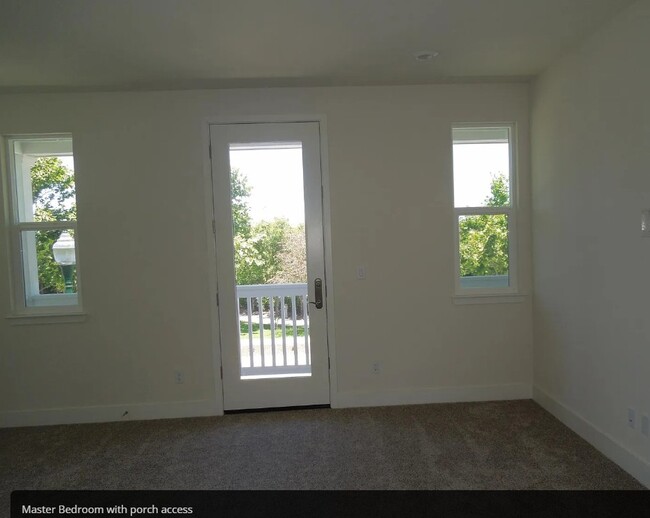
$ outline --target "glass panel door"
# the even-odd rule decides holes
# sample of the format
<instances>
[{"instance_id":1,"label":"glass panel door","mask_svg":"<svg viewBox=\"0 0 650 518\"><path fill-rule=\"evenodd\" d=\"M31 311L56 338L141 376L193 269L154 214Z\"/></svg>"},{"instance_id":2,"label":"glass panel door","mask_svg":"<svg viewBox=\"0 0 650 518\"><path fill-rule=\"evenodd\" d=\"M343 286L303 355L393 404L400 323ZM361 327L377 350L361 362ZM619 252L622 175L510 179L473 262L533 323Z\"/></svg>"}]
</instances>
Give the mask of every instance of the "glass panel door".
<instances>
[{"instance_id":1,"label":"glass panel door","mask_svg":"<svg viewBox=\"0 0 650 518\"><path fill-rule=\"evenodd\" d=\"M327 341L320 157L320 136L318 123L281 123L277 124L228 124L211 126L212 163L219 290L219 318L223 375L224 405L225 410L329 404L329 375Z\"/></svg>"}]
</instances>

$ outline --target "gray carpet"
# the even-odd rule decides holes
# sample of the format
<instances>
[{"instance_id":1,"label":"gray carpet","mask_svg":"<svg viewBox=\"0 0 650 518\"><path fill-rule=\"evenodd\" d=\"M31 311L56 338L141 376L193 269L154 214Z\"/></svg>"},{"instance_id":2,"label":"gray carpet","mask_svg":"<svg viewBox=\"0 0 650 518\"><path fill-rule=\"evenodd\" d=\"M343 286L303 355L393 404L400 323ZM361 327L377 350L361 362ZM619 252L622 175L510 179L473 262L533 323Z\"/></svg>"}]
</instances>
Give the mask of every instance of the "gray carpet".
<instances>
[{"instance_id":1,"label":"gray carpet","mask_svg":"<svg viewBox=\"0 0 650 518\"><path fill-rule=\"evenodd\" d=\"M426 489L642 489L640 484L532 401L512 401L330 410L324 409L231 415L220 417L58 426L0 430L0 484L2 509L7 509L11 489Z\"/></svg>"}]
</instances>

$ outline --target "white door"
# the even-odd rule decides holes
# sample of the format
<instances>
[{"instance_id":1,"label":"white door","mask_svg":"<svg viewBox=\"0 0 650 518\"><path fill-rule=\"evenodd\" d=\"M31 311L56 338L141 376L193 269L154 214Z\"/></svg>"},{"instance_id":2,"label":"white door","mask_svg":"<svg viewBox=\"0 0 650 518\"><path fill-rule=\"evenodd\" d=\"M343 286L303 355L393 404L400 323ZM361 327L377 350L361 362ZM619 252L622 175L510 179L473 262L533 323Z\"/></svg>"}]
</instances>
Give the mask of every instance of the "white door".
<instances>
[{"instance_id":1,"label":"white door","mask_svg":"<svg viewBox=\"0 0 650 518\"><path fill-rule=\"evenodd\" d=\"M327 336L319 122L304 123L222 124L210 126L219 301L219 313L224 409L229 410L318 405L330 404Z\"/></svg>"}]
</instances>

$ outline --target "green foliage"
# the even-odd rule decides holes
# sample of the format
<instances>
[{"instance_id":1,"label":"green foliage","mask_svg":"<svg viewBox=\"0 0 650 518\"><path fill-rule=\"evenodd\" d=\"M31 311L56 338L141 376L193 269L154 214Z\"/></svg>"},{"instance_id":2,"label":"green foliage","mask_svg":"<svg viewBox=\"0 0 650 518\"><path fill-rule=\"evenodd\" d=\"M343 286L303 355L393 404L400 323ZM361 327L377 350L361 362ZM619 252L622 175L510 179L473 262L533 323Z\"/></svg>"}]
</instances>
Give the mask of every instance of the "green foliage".
<instances>
[{"instance_id":1,"label":"green foliage","mask_svg":"<svg viewBox=\"0 0 650 518\"><path fill-rule=\"evenodd\" d=\"M39 290L40 294L63 293L65 286L61 268L54 260L52 250L52 246L58 239L62 231L58 230L53 230L49 231L37 231L36 236L37 262L38 266Z\"/></svg>"},{"instance_id":2,"label":"green foliage","mask_svg":"<svg viewBox=\"0 0 650 518\"><path fill-rule=\"evenodd\" d=\"M251 188L248 184L246 177L242 176L238 169L231 170L231 200L234 236L250 237L251 229L251 221L247 199L250 196Z\"/></svg>"},{"instance_id":3,"label":"green foliage","mask_svg":"<svg viewBox=\"0 0 650 518\"><path fill-rule=\"evenodd\" d=\"M307 283L306 256L306 247L305 230L304 225L299 225L294 227L290 227L285 234L283 245L278 257L279 268L277 273L273 277L271 281L275 283Z\"/></svg>"},{"instance_id":4,"label":"green foliage","mask_svg":"<svg viewBox=\"0 0 650 518\"><path fill-rule=\"evenodd\" d=\"M233 224L236 280L238 285L258 284L263 283L265 264L257 249L258 243L264 237L258 234L254 236L249 211L248 198L251 192L251 188L248 184L247 179L236 169L232 169L231 174L231 205Z\"/></svg>"},{"instance_id":5,"label":"green foliage","mask_svg":"<svg viewBox=\"0 0 650 518\"><path fill-rule=\"evenodd\" d=\"M303 236L303 256L304 254L304 226L292 227L286 219L277 219L252 224L248 202L251 191L246 179L237 169L231 171L231 196L235 258L236 281L238 285L264 284L280 282L306 282L304 281L288 281L290 277L295 279L295 267L292 276L283 274L284 268L288 266L288 256L299 254L300 250L293 252L301 244L296 242L295 235L301 232Z\"/></svg>"},{"instance_id":6,"label":"green foliage","mask_svg":"<svg viewBox=\"0 0 650 518\"><path fill-rule=\"evenodd\" d=\"M236 278L238 285L267 284L280 271L280 253L283 249L285 238L290 228L288 221L281 219L276 219L270 222L264 221L250 227L250 235L234 234Z\"/></svg>"},{"instance_id":7,"label":"green foliage","mask_svg":"<svg viewBox=\"0 0 650 518\"><path fill-rule=\"evenodd\" d=\"M503 173L497 175L493 175L490 187L491 193L489 197L485 200L487 207L503 207L509 205L509 191L508 180Z\"/></svg>"},{"instance_id":8,"label":"green foliage","mask_svg":"<svg viewBox=\"0 0 650 518\"><path fill-rule=\"evenodd\" d=\"M507 275L509 270L508 247L508 223L506 214L498 214L494 215L474 215L461 217L459 224L460 262L460 276ZM508 182L504 174L493 176L491 184L491 194L485 201L488 207L500 207L505 206L509 203Z\"/></svg>"},{"instance_id":9,"label":"green foliage","mask_svg":"<svg viewBox=\"0 0 650 518\"><path fill-rule=\"evenodd\" d=\"M44 157L37 159L31 170L32 192L34 207L34 220L38 222L67 221L76 221L76 211L74 173L63 165L60 159L56 157ZM41 294L63 293L65 286L60 266L54 260L52 246L62 234L61 230L36 231L36 240L39 286L39 290ZM73 284L76 285L76 273Z\"/></svg>"}]
</instances>

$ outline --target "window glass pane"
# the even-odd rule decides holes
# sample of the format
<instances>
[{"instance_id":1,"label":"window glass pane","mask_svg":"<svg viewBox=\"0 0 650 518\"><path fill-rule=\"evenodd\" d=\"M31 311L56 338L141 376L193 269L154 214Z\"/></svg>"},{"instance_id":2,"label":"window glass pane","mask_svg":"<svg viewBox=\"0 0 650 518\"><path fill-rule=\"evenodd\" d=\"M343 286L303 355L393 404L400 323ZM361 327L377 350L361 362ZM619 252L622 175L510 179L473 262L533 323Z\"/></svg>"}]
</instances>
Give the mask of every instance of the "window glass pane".
<instances>
[{"instance_id":1,"label":"window glass pane","mask_svg":"<svg viewBox=\"0 0 650 518\"><path fill-rule=\"evenodd\" d=\"M510 159L509 128L453 128L453 137L454 202L456 207L493 207L508 206L510 202Z\"/></svg>"},{"instance_id":2,"label":"window glass pane","mask_svg":"<svg viewBox=\"0 0 650 518\"><path fill-rule=\"evenodd\" d=\"M311 349L309 334L306 243L302 144L298 142L230 144L231 186L231 203L233 227L233 242L240 330L240 378L247 379L311 376Z\"/></svg>"},{"instance_id":3,"label":"window glass pane","mask_svg":"<svg viewBox=\"0 0 650 518\"><path fill-rule=\"evenodd\" d=\"M21 139L13 141L13 155L19 222L59 221L76 221L76 200L73 156L71 139Z\"/></svg>"},{"instance_id":4,"label":"window glass pane","mask_svg":"<svg viewBox=\"0 0 650 518\"><path fill-rule=\"evenodd\" d=\"M459 233L460 281L461 288L503 288L509 286L509 257L508 216L504 214L488 215L489 214L460 216L458 221Z\"/></svg>"},{"instance_id":5,"label":"window glass pane","mask_svg":"<svg viewBox=\"0 0 650 518\"><path fill-rule=\"evenodd\" d=\"M21 232L24 281L27 306L57 305L66 304L76 304L76 297L69 297L77 292L76 245L74 239L74 228L65 230L49 230L27 231Z\"/></svg>"}]
</instances>

